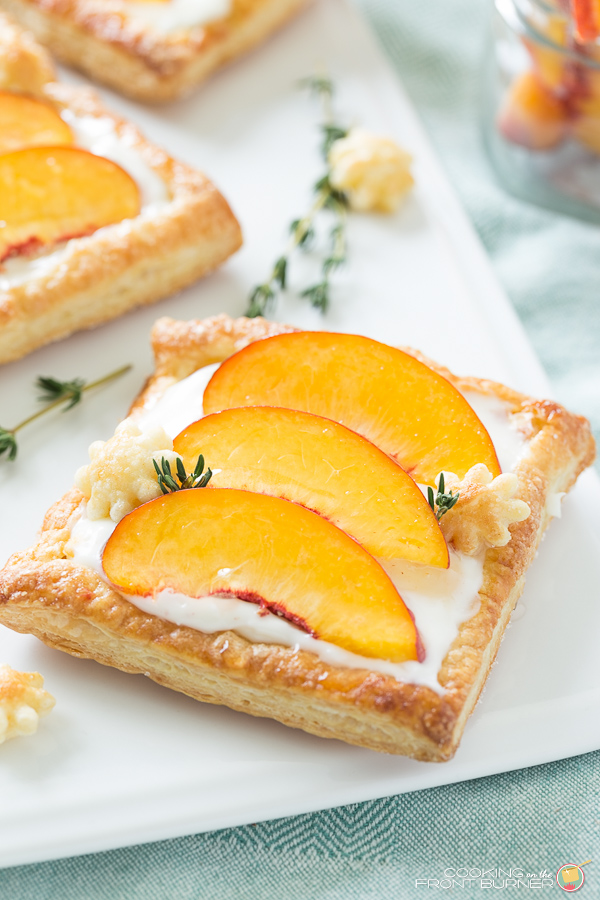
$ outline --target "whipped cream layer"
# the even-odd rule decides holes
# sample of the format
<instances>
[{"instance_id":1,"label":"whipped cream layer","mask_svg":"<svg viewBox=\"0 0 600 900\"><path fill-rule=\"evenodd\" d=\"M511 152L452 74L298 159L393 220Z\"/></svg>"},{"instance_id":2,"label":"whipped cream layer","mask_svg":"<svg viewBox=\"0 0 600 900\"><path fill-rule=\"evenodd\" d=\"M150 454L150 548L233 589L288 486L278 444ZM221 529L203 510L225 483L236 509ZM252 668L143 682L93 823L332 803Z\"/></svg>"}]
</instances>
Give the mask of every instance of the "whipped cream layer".
<instances>
[{"instance_id":1,"label":"whipped cream layer","mask_svg":"<svg viewBox=\"0 0 600 900\"><path fill-rule=\"evenodd\" d=\"M470 557L450 549L450 568L446 570L412 564L403 560L379 561L387 572L414 617L426 654L423 663L413 661L400 664L361 656L309 635L279 616L262 611L254 604L227 596L216 595L192 598L166 589L150 597L124 595L132 604L143 611L157 616L178 626L187 626L206 633L232 631L254 642L277 644L314 653L326 664L382 672L403 682L427 686L439 693L444 693L438 681L439 670L461 624L477 612L479 605L478 593L482 583L484 555ZM143 429L159 425L173 438L184 428L203 416L203 396L206 385L217 368L216 364L203 368L170 387L155 404L136 416L136 423ZM511 422L506 405L496 397L467 392L466 396L492 437L504 472L511 469L523 450L525 438ZM86 517L84 503L73 526L70 545L76 563L94 569L104 578L101 561L103 548L116 525L109 519L91 521Z\"/></svg>"},{"instance_id":2,"label":"whipped cream layer","mask_svg":"<svg viewBox=\"0 0 600 900\"><path fill-rule=\"evenodd\" d=\"M124 0L123 5L129 17L136 22L140 22L159 32L167 33L209 23L230 15L232 8L232 0L168 0L168 2L135 2L135 0Z\"/></svg>"},{"instance_id":3,"label":"whipped cream layer","mask_svg":"<svg viewBox=\"0 0 600 900\"><path fill-rule=\"evenodd\" d=\"M141 206L140 216L152 217L165 208L170 199L167 185L144 161L131 142L117 133L113 121L109 117L77 116L69 110L64 110L60 115L73 131L76 147L87 150L96 155L112 160L123 168L135 181L140 192ZM4 261L0 267L0 290L6 290L32 279L46 275L64 260L73 241L68 241L53 247L50 251L31 256L15 256ZM119 223L105 227L127 230L132 220L124 220ZM105 229L97 229L96 234Z\"/></svg>"}]
</instances>

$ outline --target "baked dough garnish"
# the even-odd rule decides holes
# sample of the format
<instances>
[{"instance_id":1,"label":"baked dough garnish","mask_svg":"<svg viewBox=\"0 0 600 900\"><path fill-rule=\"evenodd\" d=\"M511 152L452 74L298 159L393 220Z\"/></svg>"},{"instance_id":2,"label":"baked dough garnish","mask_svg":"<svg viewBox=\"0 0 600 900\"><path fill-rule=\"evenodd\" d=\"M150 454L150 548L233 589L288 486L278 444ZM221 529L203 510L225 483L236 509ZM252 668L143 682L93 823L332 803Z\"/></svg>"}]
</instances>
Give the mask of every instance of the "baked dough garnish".
<instances>
[{"instance_id":1,"label":"baked dough garnish","mask_svg":"<svg viewBox=\"0 0 600 900\"><path fill-rule=\"evenodd\" d=\"M338 190L346 194L353 209L360 211L394 212L414 183L410 170L412 159L410 154L389 138L371 133L355 127L345 137L335 141L329 151L330 177L331 184Z\"/></svg>"},{"instance_id":2,"label":"baked dough garnish","mask_svg":"<svg viewBox=\"0 0 600 900\"><path fill-rule=\"evenodd\" d=\"M15 670L3 663L0 667L0 744L11 738L32 734L37 730L39 719L49 713L55 705L55 699L43 687L44 679L38 672L23 673Z\"/></svg>"},{"instance_id":3,"label":"baked dough garnish","mask_svg":"<svg viewBox=\"0 0 600 900\"><path fill-rule=\"evenodd\" d=\"M452 473L444 473L446 489L459 494L458 502L440 518L440 525L447 541L452 543L457 550L473 557L484 549L506 546L512 537L508 526L528 519L531 511L527 503L515 497L519 487L518 476L513 473L505 473L494 477L485 464L475 464L466 474L462 481Z\"/></svg>"},{"instance_id":4,"label":"baked dough garnish","mask_svg":"<svg viewBox=\"0 0 600 900\"><path fill-rule=\"evenodd\" d=\"M80 489L87 501L87 516L91 520L109 517L116 523L140 505L160 496L162 492L157 477L154 461L160 462L163 458L174 465L179 457L173 450L173 443L161 426L155 426L143 431L128 417L118 426L113 437L106 442L98 441L91 444L89 451L91 462L77 471L75 478L76 486Z\"/></svg>"}]
</instances>

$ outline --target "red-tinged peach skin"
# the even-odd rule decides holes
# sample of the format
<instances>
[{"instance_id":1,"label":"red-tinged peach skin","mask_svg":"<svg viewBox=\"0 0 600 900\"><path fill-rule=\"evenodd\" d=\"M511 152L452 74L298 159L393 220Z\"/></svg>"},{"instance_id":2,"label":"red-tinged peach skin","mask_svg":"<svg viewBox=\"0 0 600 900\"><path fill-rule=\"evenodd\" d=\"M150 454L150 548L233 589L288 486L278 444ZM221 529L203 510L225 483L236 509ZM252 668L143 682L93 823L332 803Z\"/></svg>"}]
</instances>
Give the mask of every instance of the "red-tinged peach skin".
<instances>
[{"instance_id":1,"label":"red-tinged peach skin","mask_svg":"<svg viewBox=\"0 0 600 900\"><path fill-rule=\"evenodd\" d=\"M515 79L508 92L498 118L498 127L502 135L508 140L532 150L545 150L554 148L566 137L569 126L569 113L566 103L545 87L533 72L528 72Z\"/></svg>"},{"instance_id":2,"label":"red-tinged peach skin","mask_svg":"<svg viewBox=\"0 0 600 900\"><path fill-rule=\"evenodd\" d=\"M201 452L214 471L210 486L216 488L235 488L278 496L301 504L324 516L363 545L374 556L388 559L401 558L426 565L446 568L449 563L448 550L436 517L419 488L397 463L366 439L334 421L303 412L269 407L246 407L209 415L189 426L174 440L174 449L181 455L188 470L192 470Z\"/></svg>"},{"instance_id":3,"label":"red-tinged peach skin","mask_svg":"<svg viewBox=\"0 0 600 900\"><path fill-rule=\"evenodd\" d=\"M0 260L25 249L91 233L101 227L134 217L139 213L140 201L139 191L133 179L116 163L83 150L70 147L36 147L16 151L0 156Z\"/></svg>"},{"instance_id":4,"label":"red-tinged peach skin","mask_svg":"<svg viewBox=\"0 0 600 900\"><path fill-rule=\"evenodd\" d=\"M171 493L137 508L120 522L106 544L102 561L106 576L119 591L127 595L152 596L166 589L194 598L228 593L277 613L309 633L359 655L400 662L418 659L417 636L412 617L387 574L370 554L332 523L299 505L279 498L239 490L198 488Z\"/></svg>"},{"instance_id":5,"label":"red-tinged peach skin","mask_svg":"<svg viewBox=\"0 0 600 900\"><path fill-rule=\"evenodd\" d=\"M72 145L73 135L69 127L52 106L39 100L23 95L0 90L0 154L35 146L47 146Z\"/></svg>"},{"instance_id":6,"label":"red-tinged peach skin","mask_svg":"<svg viewBox=\"0 0 600 900\"><path fill-rule=\"evenodd\" d=\"M491 440L485 428L466 400L448 380L412 356L400 350L361 336L323 332L299 332L279 335L250 344L224 362L210 380L204 395L204 412L209 413L237 407L271 405L304 411L330 418L361 434L397 461L416 481L432 485L441 470L452 471L461 478L476 463L484 463L494 475L500 474L500 466Z\"/></svg>"}]
</instances>

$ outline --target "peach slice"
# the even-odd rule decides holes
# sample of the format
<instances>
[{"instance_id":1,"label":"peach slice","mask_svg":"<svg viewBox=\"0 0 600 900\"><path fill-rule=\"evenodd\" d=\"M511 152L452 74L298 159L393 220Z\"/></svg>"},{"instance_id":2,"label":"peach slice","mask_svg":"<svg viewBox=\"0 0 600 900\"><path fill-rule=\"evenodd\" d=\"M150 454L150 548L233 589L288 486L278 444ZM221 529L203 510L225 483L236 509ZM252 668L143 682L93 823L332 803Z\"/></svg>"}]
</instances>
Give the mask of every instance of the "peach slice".
<instances>
[{"instance_id":1,"label":"peach slice","mask_svg":"<svg viewBox=\"0 0 600 900\"><path fill-rule=\"evenodd\" d=\"M475 463L484 463L496 476L501 471L491 439L481 422L466 400L448 380L405 352L362 336L321 332L298 332L279 335L252 343L225 361L211 378L204 395L204 412L209 413L235 407L270 405L306 411L332 419L361 434L400 463L416 481L432 485L441 470L452 471L461 478Z\"/></svg>"},{"instance_id":2,"label":"peach slice","mask_svg":"<svg viewBox=\"0 0 600 900\"><path fill-rule=\"evenodd\" d=\"M563 14L549 14L543 26L543 34L549 40L542 42L538 39L524 38L524 42L532 56L535 66L536 73L545 87L561 96L565 95L567 88L566 82L570 80L569 56L558 48L567 48L569 41L569 25L567 16Z\"/></svg>"},{"instance_id":3,"label":"peach slice","mask_svg":"<svg viewBox=\"0 0 600 900\"><path fill-rule=\"evenodd\" d=\"M52 106L39 100L23 95L0 91L0 154L35 146L48 146L69 145L73 143L73 135L71 130Z\"/></svg>"},{"instance_id":4,"label":"peach slice","mask_svg":"<svg viewBox=\"0 0 600 900\"><path fill-rule=\"evenodd\" d=\"M237 488L277 496L300 503L324 516L360 543L375 556L389 559L401 558L428 565L446 568L449 563L448 549L434 513L418 487L399 465L369 441L336 422L304 412L265 407L248 407L228 410L205 417L185 429L174 441L174 448L183 458L186 468L192 471L200 452L210 463L213 473L211 487Z\"/></svg>"},{"instance_id":5,"label":"peach slice","mask_svg":"<svg viewBox=\"0 0 600 900\"><path fill-rule=\"evenodd\" d=\"M10 255L39 246L74 237L89 234L99 228L138 215L140 207L139 191L133 179L116 163L83 150L67 147L36 147L16 151L0 156L0 261Z\"/></svg>"},{"instance_id":6,"label":"peach slice","mask_svg":"<svg viewBox=\"0 0 600 900\"><path fill-rule=\"evenodd\" d=\"M419 658L417 635L412 617L387 574L369 553L337 527L315 513L287 500L234 489L191 489L168 494L139 507L120 521L105 547L102 560L105 575L118 590L127 595L152 596L166 589L194 598L217 594L231 594L283 616L309 633L359 655L401 662Z\"/></svg>"},{"instance_id":7,"label":"peach slice","mask_svg":"<svg viewBox=\"0 0 600 900\"><path fill-rule=\"evenodd\" d=\"M571 0L572 13L575 23L577 38L584 43L595 41L600 35L600 0Z\"/></svg>"},{"instance_id":8,"label":"peach slice","mask_svg":"<svg viewBox=\"0 0 600 900\"><path fill-rule=\"evenodd\" d=\"M569 126L569 111L566 104L545 87L532 71L518 77L511 86L499 114L498 125L501 134L508 140L532 150L545 150L554 148L566 137Z\"/></svg>"}]
</instances>

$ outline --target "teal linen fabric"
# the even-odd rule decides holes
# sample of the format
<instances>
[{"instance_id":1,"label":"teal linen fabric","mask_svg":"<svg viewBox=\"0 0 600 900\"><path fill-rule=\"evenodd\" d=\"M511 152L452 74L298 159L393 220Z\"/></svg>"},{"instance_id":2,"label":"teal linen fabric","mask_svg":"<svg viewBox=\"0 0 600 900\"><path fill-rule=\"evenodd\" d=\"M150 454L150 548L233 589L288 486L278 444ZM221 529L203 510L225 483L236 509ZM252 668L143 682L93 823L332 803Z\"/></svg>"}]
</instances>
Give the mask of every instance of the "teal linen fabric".
<instances>
[{"instance_id":1,"label":"teal linen fabric","mask_svg":"<svg viewBox=\"0 0 600 900\"><path fill-rule=\"evenodd\" d=\"M415 885L416 879L442 879L446 867L519 868L531 873L554 872L563 864L590 859L581 898L600 896L600 752L553 764L466 783L273 822L0 872L0 899L7 900L259 900L275 898L286 900L404 900L441 894L443 890ZM600 309L598 299L600 229L542 211L506 196L495 182L481 148L477 125L478 77L487 4L481 0L360 0L360 6L372 23L417 106L441 158L550 377L559 400L592 418L598 436L600 428ZM452 896L481 897L481 887L454 888Z\"/></svg>"}]
</instances>

